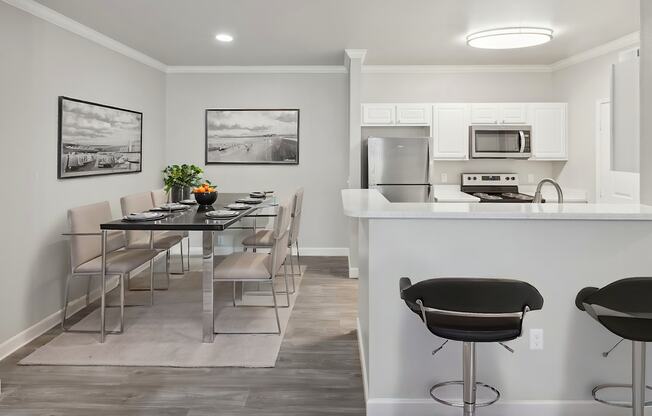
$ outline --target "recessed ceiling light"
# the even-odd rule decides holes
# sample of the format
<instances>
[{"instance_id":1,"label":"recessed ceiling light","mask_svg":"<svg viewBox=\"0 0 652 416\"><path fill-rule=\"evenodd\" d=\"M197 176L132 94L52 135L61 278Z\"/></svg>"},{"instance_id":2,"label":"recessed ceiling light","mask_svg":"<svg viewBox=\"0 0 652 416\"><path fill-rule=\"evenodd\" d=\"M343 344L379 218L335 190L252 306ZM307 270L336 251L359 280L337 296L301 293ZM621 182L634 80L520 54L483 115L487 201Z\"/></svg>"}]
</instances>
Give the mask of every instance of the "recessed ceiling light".
<instances>
[{"instance_id":1,"label":"recessed ceiling light","mask_svg":"<svg viewBox=\"0 0 652 416\"><path fill-rule=\"evenodd\" d=\"M216 39L221 42L230 42L234 40L233 36L226 34L222 33L224 34L220 34L216 35Z\"/></svg>"},{"instance_id":2,"label":"recessed ceiling light","mask_svg":"<svg viewBox=\"0 0 652 416\"><path fill-rule=\"evenodd\" d=\"M502 28L480 31L467 36L467 44L472 47L486 49L512 49L529 47L543 44L549 42L553 36L553 30L547 28L525 27L510 27L508 28Z\"/></svg>"}]
</instances>

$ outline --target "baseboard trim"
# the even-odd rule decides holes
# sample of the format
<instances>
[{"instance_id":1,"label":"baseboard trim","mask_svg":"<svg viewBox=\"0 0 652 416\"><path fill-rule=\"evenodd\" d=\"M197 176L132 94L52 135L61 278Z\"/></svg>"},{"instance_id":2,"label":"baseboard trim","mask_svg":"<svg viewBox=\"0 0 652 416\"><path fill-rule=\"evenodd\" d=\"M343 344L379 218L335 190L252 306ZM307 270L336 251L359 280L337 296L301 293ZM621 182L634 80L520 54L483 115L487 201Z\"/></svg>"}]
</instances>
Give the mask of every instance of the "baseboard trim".
<instances>
[{"instance_id":1,"label":"baseboard trim","mask_svg":"<svg viewBox=\"0 0 652 416\"><path fill-rule=\"evenodd\" d=\"M61 323L62 308L28 328L0 344L0 360L4 359L19 349L48 331L55 326ZM68 318L81 310L85 307L85 295L70 301L68 308ZM91 292L90 299L91 302L97 300L100 296L100 289L98 288ZM112 278L107 280L107 288L112 288L117 286L117 278Z\"/></svg>"},{"instance_id":2,"label":"baseboard trim","mask_svg":"<svg viewBox=\"0 0 652 416\"><path fill-rule=\"evenodd\" d=\"M614 409L593 401L541 401L500 401L493 405L482 409L482 416L613 416ZM462 411L458 408L453 408L438 404L431 399L372 399L367 401L367 416L398 416L402 415L419 416L431 416L435 414L439 416L459 416Z\"/></svg>"},{"instance_id":3,"label":"baseboard trim","mask_svg":"<svg viewBox=\"0 0 652 416\"><path fill-rule=\"evenodd\" d=\"M356 318L357 338L358 343L359 357L361 365L362 378L363 382L363 388L365 403L367 403L368 399L368 384L367 375L366 360L364 352L364 342L362 338L361 331L361 327L360 323L359 318Z\"/></svg>"}]
</instances>

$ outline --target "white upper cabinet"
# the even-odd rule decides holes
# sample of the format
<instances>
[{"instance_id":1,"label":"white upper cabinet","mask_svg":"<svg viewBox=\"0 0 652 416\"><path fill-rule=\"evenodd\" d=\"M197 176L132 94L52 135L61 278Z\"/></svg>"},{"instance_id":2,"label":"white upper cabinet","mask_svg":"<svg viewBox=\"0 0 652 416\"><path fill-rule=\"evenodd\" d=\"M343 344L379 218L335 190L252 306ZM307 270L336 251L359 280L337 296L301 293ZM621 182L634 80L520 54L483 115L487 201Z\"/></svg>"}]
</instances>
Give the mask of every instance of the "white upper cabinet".
<instances>
[{"instance_id":1,"label":"white upper cabinet","mask_svg":"<svg viewBox=\"0 0 652 416\"><path fill-rule=\"evenodd\" d=\"M398 104L396 110L396 123L402 125L429 125L431 118L431 106L427 104Z\"/></svg>"},{"instance_id":2,"label":"white upper cabinet","mask_svg":"<svg viewBox=\"0 0 652 416\"><path fill-rule=\"evenodd\" d=\"M526 124L528 120L528 105L524 103L504 103L500 105L500 114L499 123L506 124Z\"/></svg>"},{"instance_id":3,"label":"white upper cabinet","mask_svg":"<svg viewBox=\"0 0 652 416\"><path fill-rule=\"evenodd\" d=\"M448 160L455 159L461 160L468 159L469 141L470 105L466 104L452 103L450 104L435 104L433 107L432 126L433 148L432 158Z\"/></svg>"},{"instance_id":4,"label":"white upper cabinet","mask_svg":"<svg viewBox=\"0 0 652 416\"><path fill-rule=\"evenodd\" d=\"M523 124L527 123L528 105L525 103L473 103L471 111L471 120L472 124Z\"/></svg>"},{"instance_id":5,"label":"white upper cabinet","mask_svg":"<svg viewBox=\"0 0 652 416\"><path fill-rule=\"evenodd\" d=\"M369 125L393 125L395 122L395 117L396 105L392 104L362 104L362 124Z\"/></svg>"},{"instance_id":6,"label":"white upper cabinet","mask_svg":"<svg viewBox=\"0 0 652 416\"><path fill-rule=\"evenodd\" d=\"M532 159L539 160L568 160L567 127L567 104L563 103L534 103L530 104L529 113L530 115L529 122L532 126Z\"/></svg>"},{"instance_id":7,"label":"white upper cabinet","mask_svg":"<svg viewBox=\"0 0 652 416\"><path fill-rule=\"evenodd\" d=\"M471 105L471 124L497 124L500 116L500 109L499 104L491 103L476 103Z\"/></svg>"}]
</instances>

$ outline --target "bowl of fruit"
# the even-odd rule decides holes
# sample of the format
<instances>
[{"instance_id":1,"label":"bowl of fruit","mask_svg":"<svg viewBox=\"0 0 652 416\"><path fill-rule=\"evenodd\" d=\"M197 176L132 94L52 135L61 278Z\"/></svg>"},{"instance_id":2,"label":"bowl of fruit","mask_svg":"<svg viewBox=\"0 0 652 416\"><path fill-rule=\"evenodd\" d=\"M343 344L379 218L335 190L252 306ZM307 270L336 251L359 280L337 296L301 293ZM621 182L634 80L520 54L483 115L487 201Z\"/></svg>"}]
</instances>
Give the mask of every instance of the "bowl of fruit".
<instances>
[{"instance_id":1,"label":"bowl of fruit","mask_svg":"<svg viewBox=\"0 0 652 416\"><path fill-rule=\"evenodd\" d=\"M211 183L207 182L193 189L192 193L194 194L195 199L199 205L204 206L209 206L213 204L217 200L218 194L215 187Z\"/></svg>"}]
</instances>

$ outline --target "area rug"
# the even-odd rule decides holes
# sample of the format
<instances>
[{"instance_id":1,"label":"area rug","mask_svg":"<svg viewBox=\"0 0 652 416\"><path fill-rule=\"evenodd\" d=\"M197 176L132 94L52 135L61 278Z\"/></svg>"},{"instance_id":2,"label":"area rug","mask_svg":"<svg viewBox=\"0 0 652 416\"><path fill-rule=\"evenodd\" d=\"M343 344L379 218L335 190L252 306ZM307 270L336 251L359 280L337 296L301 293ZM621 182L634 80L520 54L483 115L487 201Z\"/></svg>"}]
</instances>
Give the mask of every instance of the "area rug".
<instances>
[{"instance_id":1,"label":"area rug","mask_svg":"<svg viewBox=\"0 0 652 416\"><path fill-rule=\"evenodd\" d=\"M301 284L301 276L295 275L296 293L290 296L290 308L279 308L282 335L216 335L213 343L202 343L201 294L201 272L188 272L184 278L171 280L169 291L155 291L154 306L131 307L125 308L125 333L117 335L107 335L105 344L98 343L98 334L63 333L19 362L20 365L140 366L187 367L274 367L280 347ZM232 307L232 284L218 283L215 287L215 328L217 332L250 331L270 332L276 330L274 308L256 307ZM263 294L270 286L260 285L260 292L249 291L242 300L247 305L272 305L272 296ZM72 329L98 329L100 311L97 309L74 325ZM149 292L128 292L126 304L147 302ZM119 309L111 307L107 314L107 329L117 329ZM283 277L276 280L277 290L285 290ZM279 305L286 305L286 294L277 294ZM111 293L109 303L117 304L118 298L116 293ZM301 275L306 270L302 265Z\"/></svg>"}]
</instances>

